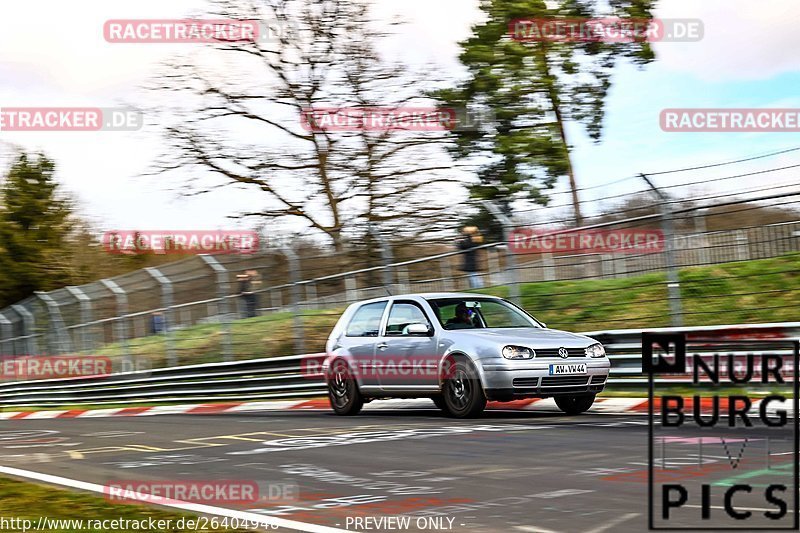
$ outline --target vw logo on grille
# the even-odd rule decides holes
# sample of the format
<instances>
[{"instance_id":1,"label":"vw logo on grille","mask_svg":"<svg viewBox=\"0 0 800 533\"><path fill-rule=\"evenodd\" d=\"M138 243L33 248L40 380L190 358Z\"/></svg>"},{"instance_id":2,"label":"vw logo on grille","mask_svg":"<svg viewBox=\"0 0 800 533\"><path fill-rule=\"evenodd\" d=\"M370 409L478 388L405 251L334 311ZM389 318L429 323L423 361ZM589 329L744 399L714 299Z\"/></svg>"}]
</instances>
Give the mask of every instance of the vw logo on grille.
<instances>
[{"instance_id":1,"label":"vw logo on grille","mask_svg":"<svg viewBox=\"0 0 800 533\"><path fill-rule=\"evenodd\" d=\"M562 347L558 349L558 355L562 358L568 358L569 355L567 349L566 349Z\"/></svg>"}]
</instances>

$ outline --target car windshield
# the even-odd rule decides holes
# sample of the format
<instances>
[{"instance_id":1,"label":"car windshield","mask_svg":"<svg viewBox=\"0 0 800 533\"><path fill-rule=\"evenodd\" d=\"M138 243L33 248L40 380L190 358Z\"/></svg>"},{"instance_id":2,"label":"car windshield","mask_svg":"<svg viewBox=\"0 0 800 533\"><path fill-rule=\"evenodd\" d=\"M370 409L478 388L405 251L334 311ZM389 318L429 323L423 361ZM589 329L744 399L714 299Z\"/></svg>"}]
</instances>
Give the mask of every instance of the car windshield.
<instances>
[{"instance_id":1,"label":"car windshield","mask_svg":"<svg viewBox=\"0 0 800 533\"><path fill-rule=\"evenodd\" d=\"M441 298L428 300L443 328L447 330L485 328L501 328L542 327L534 319L512 304L500 299L478 298Z\"/></svg>"}]
</instances>

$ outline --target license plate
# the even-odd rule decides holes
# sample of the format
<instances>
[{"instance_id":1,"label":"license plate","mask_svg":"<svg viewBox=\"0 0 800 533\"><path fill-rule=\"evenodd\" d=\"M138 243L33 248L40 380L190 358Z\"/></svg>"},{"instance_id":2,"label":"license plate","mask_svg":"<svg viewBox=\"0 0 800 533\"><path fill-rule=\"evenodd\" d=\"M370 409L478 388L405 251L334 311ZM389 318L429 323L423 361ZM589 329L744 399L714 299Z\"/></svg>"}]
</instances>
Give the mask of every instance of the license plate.
<instances>
[{"instance_id":1,"label":"license plate","mask_svg":"<svg viewBox=\"0 0 800 533\"><path fill-rule=\"evenodd\" d=\"M549 375L564 375L587 374L586 364L553 364L549 365Z\"/></svg>"}]
</instances>

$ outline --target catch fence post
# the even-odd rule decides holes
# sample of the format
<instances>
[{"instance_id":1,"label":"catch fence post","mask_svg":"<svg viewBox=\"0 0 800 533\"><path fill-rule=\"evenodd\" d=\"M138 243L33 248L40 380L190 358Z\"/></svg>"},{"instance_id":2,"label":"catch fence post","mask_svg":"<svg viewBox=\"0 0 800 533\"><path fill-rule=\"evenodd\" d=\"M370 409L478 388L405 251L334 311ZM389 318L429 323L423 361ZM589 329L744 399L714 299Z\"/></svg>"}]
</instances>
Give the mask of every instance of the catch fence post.
<instances>
[{"instance_id":1,"label":"catch fence post","mask_svg":"<svg viewBox=\"0 0 800 533\"><path fill-rule=\"evenodd\" d=\"M672 327L681 327L683 323L683 316L679 275L675 260L673 214L670 198L658 189L645 174L639 174L660 200L662 228L664 239L664 248L667 271L667 286L671 323Z\"/></svg>"},{"instance_id":2,"label":"catch fence post","mask_svg":"<svg viewBox=\"0 0 800 533\"><path fill-rule=\"evenodd\" d=\"M233 360L232 340L231 323L229 299L230 284L229 277L229 272L214 256L202 254L200 257L216 274L217 278L218 310L221 322L221 326L223 334L221 343L223 361L229 361Z\"/></svg>"}]
</instances>

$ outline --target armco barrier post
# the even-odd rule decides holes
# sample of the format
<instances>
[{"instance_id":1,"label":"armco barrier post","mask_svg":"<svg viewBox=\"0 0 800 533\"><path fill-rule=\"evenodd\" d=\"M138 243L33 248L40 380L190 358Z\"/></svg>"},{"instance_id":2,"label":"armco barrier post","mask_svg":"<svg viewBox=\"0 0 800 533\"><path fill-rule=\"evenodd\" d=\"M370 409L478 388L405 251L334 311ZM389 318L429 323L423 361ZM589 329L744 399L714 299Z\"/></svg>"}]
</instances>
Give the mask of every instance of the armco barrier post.
<instances>
[{"instance_id":1,"label":"armco barrier post","mask_svg":"<svg viewBox=\"0 0 800 533\"><path fill-rule=\"evenodd\" d=\"M23 336L24 340L23 349L23 355L36 355L37 350L36 341L34 334L35 330L35 320L33 314L21 304L15 304L10 307L22 318L23 324Z\"/></svg>"},{"instance_id":2,"label":"armco barrier post","mask_svg":"<svg viewBox=\"0 0 800 533\"><path fill-rule=\"evenodd\" d=\"M162 306L164 309L164 331L168 365L175 367L178 363L175 347L174 339L172 333L174 321L174 294L172 281L155 267L146 267L145 270L161 285L162 291Z\"/></svg>"},{"instance_id":3,"label":"armco barrier post","mask_svg":"<svg viewBox=\"0 0 800 533\"><path fill-rule=\"evenodd\" d=\"M672 206L669 197L661 192L651 181L646 174L639 174L652 190L660 201L661 205L661 216L664 245L665 260L667 269L667 284L671 323L672 327L680 327L683 325L682 314L682 304L678 270L676 265L675 256L675 247Z\"/></svg>"},{"instance_id":4,"label":"armco barrier post","mask_svg":"<svg viewBox=\"0 0 800 533\"><path fill-rule=\"evenodd\" d=\"M300 313L299 304L301 296L300 287L300 263L297 255L291 247L287 246L282 246L281 250L288 260L289 266L290 280L291 306L293 317L293 334L295 351L298 355L305 353L305 344L303 326L303 320Z\"/></svg>"},{"instance_id":5,"label":"armco barrier post","mask_svg":"<svg viewBox=\"0 0 800 533\"><path fill-rule=\"evenodd\" d=\"M133 364L128 343L128 330L127 326L128 304L127 294L117 283L109 279L102 279L101 282L115 296L117 307L117 315L114 324L114 335L115 341L119 343L122 349L123 357L123 368L127 369L133 368Z\"/></svg>"},{"instance_id":6,"label":"armco barrier post","mask_svg":"<svg viewBox=\"0 0 800 533\"><path fill-rule=\"evenodd\" d=\"M48 335L48 341L51 354L56 355L65 354L71 352L70 340L66 333L63 319L58 305L54 299L47 293L40 291L36 291L35 294L44 303L47 308L51 324L51 331L54 331L55 335Z\"/></svg>"},{"instance_id":7,"label":"armco barrier post","mask_svg":"<svg viewBox=\"0 0 800 533\"><path fill-rule=\"evenodd\" d=\"M215 258L209 255L200 255L201 259L217 274L217 285L219 306L218 311L220 318L223 332L222 343L222 357L224 361L231 361L233 357L232 348L231 318L229 308L229 293L230 287L228 270Z\"/></svg>"},{"instance_id":8,"label":"armco barrier post","mask_svg":"<svg viewBox=\"0 0 800 533\"><path fill-rule=\"evenodd\" d=\"M81 318L82 324L80 328L80 341L81 349L86 352L93 350L93 340L90 329L87 334L87 328L92 327L88 324L92 321L92 307L91 300L79 287L71 286L65 287L69 293L78 300L80 306Z\"/></svg>"}]
</instances>

